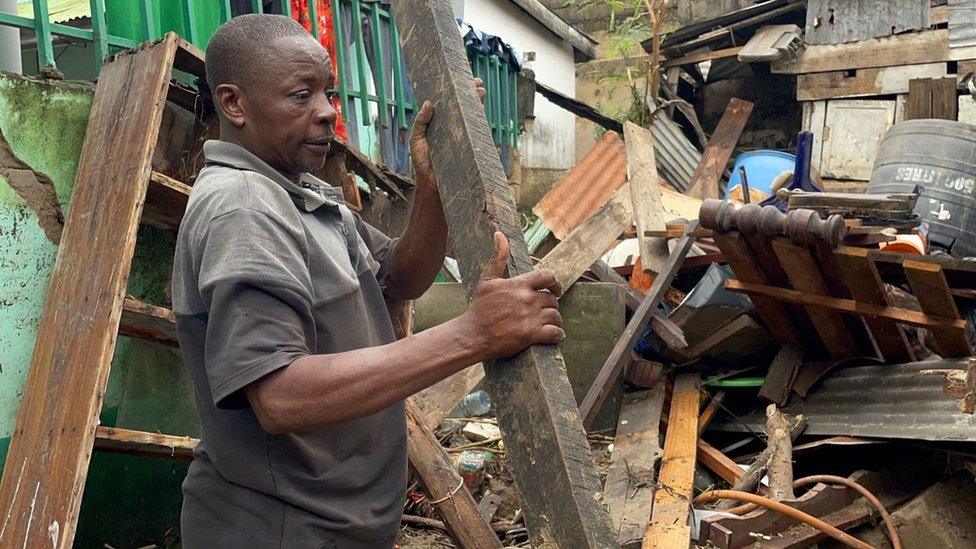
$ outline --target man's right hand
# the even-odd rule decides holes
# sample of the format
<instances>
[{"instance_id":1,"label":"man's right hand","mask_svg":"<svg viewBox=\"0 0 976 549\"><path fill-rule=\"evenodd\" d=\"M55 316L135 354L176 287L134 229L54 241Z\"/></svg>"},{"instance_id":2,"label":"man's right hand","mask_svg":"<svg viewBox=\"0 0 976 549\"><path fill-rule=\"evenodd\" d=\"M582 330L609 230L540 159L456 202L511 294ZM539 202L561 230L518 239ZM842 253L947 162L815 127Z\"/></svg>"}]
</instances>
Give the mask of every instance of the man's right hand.
<instances>
[{"instance_id":1,"label":"man's right hand","mask_svg":"<svg viewBox=\"0 0 976 549\"><path fill-rule=\"evenodd\" d=\"M467 331L483 350L488 358L509 357L532 345L539 344L558 344L565 338L556 296L550 289L555 289L557 284L553 272L546 270L535 271L510 278L504 278L509 250L507 238L499 231L494 234L495 253L485 266L482 276L468 309L460 318Z\"/></svg>"}]
</instances>

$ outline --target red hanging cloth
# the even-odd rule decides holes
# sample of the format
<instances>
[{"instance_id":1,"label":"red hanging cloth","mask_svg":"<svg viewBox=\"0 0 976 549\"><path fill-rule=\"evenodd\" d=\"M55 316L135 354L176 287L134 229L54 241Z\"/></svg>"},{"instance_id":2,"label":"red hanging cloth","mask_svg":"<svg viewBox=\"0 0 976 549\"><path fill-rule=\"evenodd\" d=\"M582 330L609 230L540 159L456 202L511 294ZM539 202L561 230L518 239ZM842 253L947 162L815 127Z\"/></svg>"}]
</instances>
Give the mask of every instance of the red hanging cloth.
<instances>
[{"instance_id":1,"label":"red hanging cloth","mask_svg":"<svg viewBox=\"0 0 976 549\"><path fill-rule=\"evenodd\" d=\"M292 17L297 21L307 30L311 32L311 19L308 7L308 1L316 1L318 22L319 38L321 44L327 51L332 61L331 67L336 88L339 84L339 76L337 68L337 55L333 21L332 0L290 0ZM341 100L337 97L332 103L337 112L337 118L335 128L336 136L343 141L348 141L348 138L341 106Z\"/></svg>"}]
</instances>

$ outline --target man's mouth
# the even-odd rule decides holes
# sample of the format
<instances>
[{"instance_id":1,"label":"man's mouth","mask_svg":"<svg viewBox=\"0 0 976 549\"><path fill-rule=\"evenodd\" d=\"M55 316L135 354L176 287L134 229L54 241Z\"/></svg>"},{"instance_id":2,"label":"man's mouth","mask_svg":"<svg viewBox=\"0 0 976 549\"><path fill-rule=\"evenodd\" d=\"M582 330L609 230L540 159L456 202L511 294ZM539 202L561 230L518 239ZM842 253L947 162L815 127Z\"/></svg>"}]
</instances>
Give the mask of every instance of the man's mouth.
<instances>
[{"instance_id":1,"label":"man's mouth","mask_svg":"<svg viewBox=\"0 0 976 549\"><path fill-rule=\"evenodd\" d=\"M331 144L331 138L327 139L306 140L304 144L308 147L315 150L319 150L323 152L327 152Z\"/></svg>"}]
</instances>

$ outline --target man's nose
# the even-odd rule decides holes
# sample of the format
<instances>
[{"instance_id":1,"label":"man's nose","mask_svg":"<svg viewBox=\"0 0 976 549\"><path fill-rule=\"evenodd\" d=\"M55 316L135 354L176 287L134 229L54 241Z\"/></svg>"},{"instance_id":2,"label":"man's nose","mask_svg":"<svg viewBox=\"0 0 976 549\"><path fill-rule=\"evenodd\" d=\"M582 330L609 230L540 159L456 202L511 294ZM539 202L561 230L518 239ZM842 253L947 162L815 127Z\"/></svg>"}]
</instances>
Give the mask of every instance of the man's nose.
<instances>
[{"instance_id":1,"label":"man's nose","mask_svg":"<svg viewBox=\"0 0 976 549\"><path fill-rule=\"evenodd\" d=\"M318 124L323 124L334 125L337 118L337 112L325 94L319 96L314 107L315 122Z\"/></svg>"}]
</instances>

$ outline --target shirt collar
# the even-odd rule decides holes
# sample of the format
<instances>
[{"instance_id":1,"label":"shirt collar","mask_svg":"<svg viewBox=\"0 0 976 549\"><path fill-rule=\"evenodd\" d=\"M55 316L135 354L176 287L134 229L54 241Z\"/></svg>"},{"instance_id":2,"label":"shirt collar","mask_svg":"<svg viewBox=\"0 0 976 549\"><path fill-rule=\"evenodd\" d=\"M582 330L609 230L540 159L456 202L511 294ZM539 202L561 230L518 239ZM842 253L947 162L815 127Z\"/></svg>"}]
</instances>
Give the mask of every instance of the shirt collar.
<instances>
[{"instance_id":1,"label":"shirt collar","mask_svg":"<svg viewBox=\"0 0 976 549\"><path fill-rule=\"evenodd\" d=\"M272 180L296 198L306 211L310 212L325 204L337 206L343 202L343 193L341 188L334 187L307 173L301 173L300 178L300 183L293 182L246 149L236 144L219 140L209 140L204 143L203 151L206 162L220 164L243 170L253 171Z\"/></svg>"}]
</instances>

